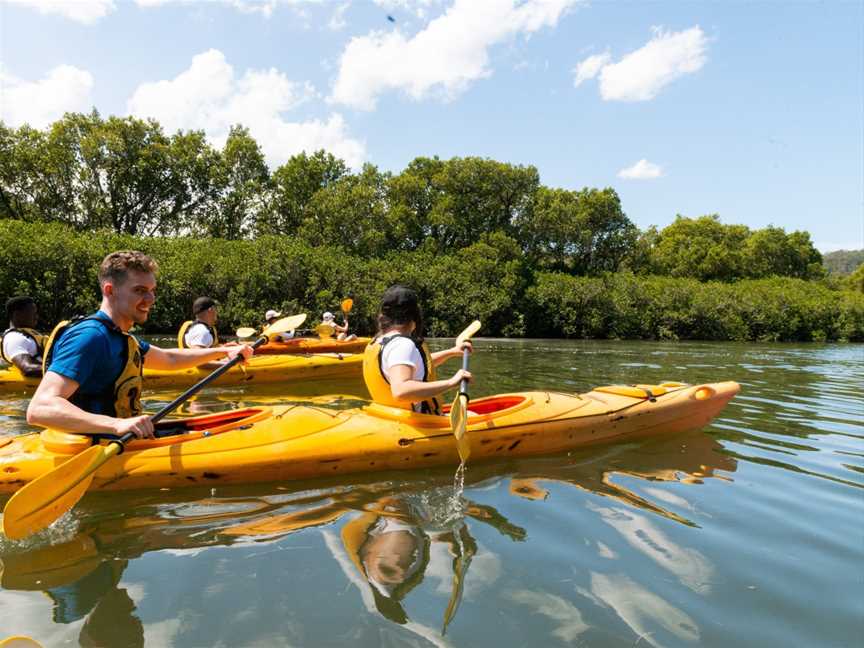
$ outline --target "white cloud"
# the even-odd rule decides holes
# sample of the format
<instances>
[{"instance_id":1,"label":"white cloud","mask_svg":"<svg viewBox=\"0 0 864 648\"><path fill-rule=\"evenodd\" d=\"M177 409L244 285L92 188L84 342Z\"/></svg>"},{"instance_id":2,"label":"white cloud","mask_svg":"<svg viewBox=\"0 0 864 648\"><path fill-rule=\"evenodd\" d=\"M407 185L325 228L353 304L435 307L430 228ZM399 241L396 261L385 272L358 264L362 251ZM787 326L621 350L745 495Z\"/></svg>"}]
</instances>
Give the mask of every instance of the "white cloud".
<instances>
[{"instance_id":1,"label":"white cloud","mask_svg":"<svg viewBox=\"0 0 864 648\"><path fill-rule=\"evenodd\" d=\"M43 14L58 14L71 20L85 24L92 24L116 9L114 0L2 0L8 3L35 9Z\"/></svg>"},{"instance_id":2,"label":"white cloud","mask_svg":"<svg viewBox=\"0 0 864 648\"><path fill-rule=\"evenodd\" d=\"M593 55L579 63L573 71L575 76L574 82L574 86L577 87L586 80L593 79L609 61L611 58L610 54L607 52L601 54Z\"/></svg>"},{"instance_id":3,"label":"white cloud","mask_svg":"<svg viewBox=\"0 0 864 648\"><path fill-rule=\"evenodd\" d=\"M57 120L66 112L85 112L90 110L93 105L91 94L94 82L92 75L87 71L68 65L61 65L52 69L45 78L35 81L22 80L9 75L0 66L0 118L9 125L16 127L26 123L35 128L42 128Z\"/></svg>"},{"instance_id":4,"label":"white cloud","mask_svg":"<svg viewBox=\"0 0 864 648\"><path fill-rule=\"evenodd\" d=\"M594 55L579 63L574 70L576 87L588 79L599 75L601 97L607 101L647 101L653 99L666 86L680 77L694 73L701 69L707 60L706 54L708 39L698 25L680 32L666 32L659 28L654 28L654 36L647 44L625 56L616 63L608 63L608 55Z\"/></svg>"},{"instance_id":5,"label":"white cloud","mask_svg":"<svg viewBox=\"0 0 864 648\"><path fill-rule=\"evenodd\" d=\"M369 35L352 38L341 55L340 66L331 97L331 101L364 110L373 110L380 95L389 90L402 90L415 100L423 99L434 92L446 99L452 99L466 89L472 82L491 75L489 64L489 48L519 34L528 35L544 27L555 26L560 18L577 0L484 0L457 0L444 14L431 21L424 30L409 38L397 29L390 31L373 31Z\"/></svg>"},{"instance_id":6,"label":"white cloud","mask_svg":"<svg viewBox=\"0 0 864 648\"><path fill-rule=\"evenodd\" d=\"M343 117L334 113L324 120L316 119L300 122L290 122L283 118L283 113L317 97L312 84L293 82L273 67L268 70L247 70L241 78L235 77L234 70L220 51L212 49L194 57L189 68L173 79L140 84L128 102L128 113L143 118L151 117L158 120L169 133L179 129L203 129L214 145L221 147L226 140L232 125L241 124L247 127L272 165L281 164L294 154L324 148L355 168L361 165L365 157L364 143L350 137Z\"/></svg>"},{"instance_id":7,"label":"white cloud","mask_svg":"<svg viewBox=\"0 0 864 648\"><path fill-rule=\"evenodd\" d=\"M619 178L641 180L658 178L664 175L663 169L658 165L654 164L643 158L631 166L620 170L617 174Z\"/></svg>"}]
</instances>

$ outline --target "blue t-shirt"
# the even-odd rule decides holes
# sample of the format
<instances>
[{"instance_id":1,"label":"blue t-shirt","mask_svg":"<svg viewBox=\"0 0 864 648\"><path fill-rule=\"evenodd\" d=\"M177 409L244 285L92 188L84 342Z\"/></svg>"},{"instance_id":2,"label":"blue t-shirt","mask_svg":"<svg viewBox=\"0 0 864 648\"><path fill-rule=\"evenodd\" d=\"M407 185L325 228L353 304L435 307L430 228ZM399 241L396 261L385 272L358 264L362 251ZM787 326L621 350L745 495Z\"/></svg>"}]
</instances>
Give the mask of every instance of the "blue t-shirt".
<instances>
[{"instance_id":1,"label":"blue t-shirt","mask_svg":"<svg viewBox=\"0 0 864 648\"><path fill-rule=\"evenodd\" d=\"M77 382L80 386L71 400L82 409L95 414L111 414L111 410L106 410L105 395L114 391L114 384L125 367L127 343L125 336L121 333L110 329L102 323L89 319L67 328L54 343L51 352L51 360L47 369ZM142 359L149 349L150 344L137 338ZM94 316L113 324L109 316L100 310Z\"/></svg>"}]
</instances>

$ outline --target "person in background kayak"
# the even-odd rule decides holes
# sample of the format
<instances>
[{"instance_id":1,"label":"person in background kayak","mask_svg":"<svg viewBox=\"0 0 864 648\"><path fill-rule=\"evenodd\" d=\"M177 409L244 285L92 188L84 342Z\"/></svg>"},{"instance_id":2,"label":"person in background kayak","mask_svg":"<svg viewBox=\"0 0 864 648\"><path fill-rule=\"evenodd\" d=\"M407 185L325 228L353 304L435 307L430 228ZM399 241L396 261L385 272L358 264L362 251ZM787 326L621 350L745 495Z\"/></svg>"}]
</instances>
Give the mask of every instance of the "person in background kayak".
<instances>
[{"instance_id":1,"label":"person in background kayak","mask_svg":"<svg viewBox=\"0 0 864 648\"><path fill-rule=\"evenodd\" d=\"M10 327L4 331L0 340L0 355L5 362L15 367L26 377L42 377L42 358L46 336L36 330L38 311L35 301L32 297L23 295L10 298L6 303L6 312Z\"/></svg>"},{"instance_id":2,"label":"person in background kayak","mask_svg":"<svg viewBox=\"0 0 864 648\"><path fill-rule=\"evenodd\" d=\"M319 325L316 330L320 338L328 338L335 337L340 341L351 341L355 340L357 336L353 334L348 335L348 323L347 316L343 315L344 321L342 325L336 324L334 314L328 311L323 313L322 317L322 321Z\"/></svg>"},{"instance_id":3,"label":"person in background kayak","mask_svg":"<svg viewBox=\"0 0 864 648\"><path fill-rule=\"evenodd\" d=\"M278 319L282 317L282 313L272 309L266 311L264 318L266 323L265 328L275 323ZM295 332L292 330L276 335L274 339L281 342L287 341L295 337Z\"/></svg>"},{"instance_id":4,"label":"person in background kayak","mask_svg":"<svg viewBox=\"0 0 864 648\"><path fill-rule=\"evenodd\" d=\"M366 347L363 360L363 374L366 385L374 402L428 414L441 414L441 409L436 396L458 386L463 378L471 380L471 373L460 369L448 379L437 381L435 368L450 358L462 358L463 347L471 351L471 342L465 342L462 346L431 353L423 339L423 316L416 292L406 286L395 285L385 290L378 317L379 331L374 340Z\"/></svg>"},{"instance_id":5,"label":"person in background kayak","mask_svg":"<svg viewBox=\"0 0 864 648\"><path fill-rule=\"evenodd\" d=\"M145 254L135 251L120 251L109 254L101 263L98 276L102 297L100 309L93 315L57 325L45 346L44 375L27 409L27 423L78 433L122 435L130 431L140 438L153 438L154 426L149 417L143 414L140 399L143 382L143 368L162 370L182 370L225 357L250 357L254 351L247 345L201 349L162 349L128 334L132 325L145 323L155 300L157 264Z\"/></svg>"},{"instance_id":6,"label":"person in background kayak","mask_svg":"<svg viewBox=\"0 0 864 648\"><path fill-rule=\"evenodd\" d=\"M211 348L219 345L216 323L218 316L218 303L210 297L203 296L197 298L193 303L192 311L194 319L185 322L181 325L177 338L178 348Z\"/></svg>"}]
</instances>

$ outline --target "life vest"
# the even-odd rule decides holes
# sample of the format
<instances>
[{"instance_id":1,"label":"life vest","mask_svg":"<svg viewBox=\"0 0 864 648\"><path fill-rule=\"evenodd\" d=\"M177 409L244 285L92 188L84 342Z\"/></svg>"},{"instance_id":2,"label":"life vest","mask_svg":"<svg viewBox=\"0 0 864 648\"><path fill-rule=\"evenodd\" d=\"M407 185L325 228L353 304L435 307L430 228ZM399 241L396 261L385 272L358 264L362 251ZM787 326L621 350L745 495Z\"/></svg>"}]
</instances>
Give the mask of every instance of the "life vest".
<instances>
[{"instance_id":1,"label":"life vest","mask_svg":"<svg viewBox=\"0 0 864 648\"><path fill-rule=\"evenodd\" d=\"M189 329L195 324L201 324L207 327L213 339L211 346L217 346L219 342L216 328L198 320L190 320L182 323L178 333L177 340L178 348L190 348L185 340L185 336Z\"/></svg>"},{"instance_id":2,"label":"life vest","mask_svg":"<svg viewBox=\"0 0 864 648\"><path fill-rule=\"evenodd\" d=\"M143 384L143 358L137 341L135 337L123 331L113 323L92 315L61 321L53 330L46 343L43 361L43 373L47 371L52 359L54 344L66 330L88 320L98 321L110 331L124 336L126 341L124 349L123 368L112 384L101 394L81 394L79 389L69 398L70 402L88 411L87 404L95 400L100 401L102 406L101 413L122 418L127 418L142 414L141 395Z\"/></svg>"},{"instance_id":3,"label":"life vest","mask_svg":"<svg viewBox=\"0 0 864 648\"><path fill-rule=\"evenodd\" d=\"M13 365L12 360L6 356L3 350L3 341L8 333L13 332L17 332L29 338L35 342L37 349L36 357L41 357L44 353L45 344L47 336L31 328L17 327L10 327L0 335L0 356L7 364Z\"/></svg>"},{"instance_id":4,"label":"life vest","mask_svg":"<svg viewBox=\"0 0 864 648\"><path fill-rule=\"evenodd\" d=\"M336 332L335 323L331 322L323 322L318 324L315 331L321 339L334 337Z\"/></svg>"},{"instance_id":5,"label":"life vest","mask_svg":"<svg viewBox=\"0 0 864 648\"><path fill-rule=\"evenodd\" d=\"M385 405L404 409L413 410L411 401L397 399L393 396L390 384L383 371L382 362L382 353L384 348L393 338L402 337L411 340L420 352L423 363L423 382L430 382L436 380L436 373L428 347L425 343L418 343L413 337L397 334L383 338L377 338L365 348L363 360L363 375L365 383L373 401ZM440 404L436 398L432 397L420 401L420 413L440 415L441 411Z\"/></svg>"}]
</instances>

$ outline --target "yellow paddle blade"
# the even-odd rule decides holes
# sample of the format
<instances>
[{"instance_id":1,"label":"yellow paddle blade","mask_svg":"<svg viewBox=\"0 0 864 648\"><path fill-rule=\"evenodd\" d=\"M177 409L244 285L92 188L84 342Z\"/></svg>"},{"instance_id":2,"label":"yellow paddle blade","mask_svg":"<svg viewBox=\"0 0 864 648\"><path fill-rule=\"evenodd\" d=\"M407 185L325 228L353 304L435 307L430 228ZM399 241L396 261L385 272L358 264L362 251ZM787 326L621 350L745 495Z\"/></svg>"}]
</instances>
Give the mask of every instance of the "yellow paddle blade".
<instances>
[{"instance_id":1,"label":"yellow paddle blade","mask_svg":"<svg viewBox=\"0 0 864 648\"><path fill-rule=\"evenodd\" d=\"M94 446L80 453L71 459L26 485L16 492L4 507L3 530L6 536L12 539L20 539L47 527L77 503L89 486L97 469L109 459L119 452L120 447L113 443L106 446Z\"/></svg>"},{"instance_id":2,"label":"yellow paddle blade","mask_svg":"<svg viewBox=\"0 0 864 648\"><path fill-rule=\"evenodd\" d=\"M0 648L43 648L41 644L28 636L10 636L0 641Z\"/></svg>"},{"instance_id":3,"label":"yellow paddle blade","mask_svg":"<svg viewBox=\"0 0 864 648\"><path fill-rule=\"evenodd\" d=\"M467 423L467 397L463 394L457 394L451 407L450 416L450 420L451 428L455 437L460 458L463 463L467 462L470 455L470 442L466 435Z\"/></svg>"},{"instance_id":4,"label":"yellow paddle blade","mask_svg":"<svg viewBox=\"0 0 864 648\"><path fill-rule=\"evenodd\" d=\"M305 321L308 315L304 313L279 319L271 325L266 327L262 332L261 336L269 336L294 330L300 327Z\"/></svg>"},{"instance_id":5,"label":"yellow paddle blade","mask_svg":"<svg viewBox=\"0 0 864 648\"><path fill-rule=\"evenodd\" d=\"M456 346L459 346L463 343L471 338L475 334L478 332L482 325L479 320L474 320L464 331L458 335L456 342Z\"/></svg>"},{"instance_id":6,"label":"yellow paddle blade","mask_svg":"<svg viewBox=\"0 0 864 648\"><path fill-rule=\"evenodd\" d=\"M260 335L265 336L273 335L294 330L300 326L305 322L307 316L306 313L279 319L271 325L265 328ZM257 329L250 327L242 327L237 329L235 333L238 338L246 338L257 337L258 333Z\"/></svg>"},{"instance_id":7,"label":"yellow paddle blade","mask_svg":"<svg viewBox=\"0 0 864 648\"><path fill-rule=\"evenodd\" d=\"M344 314L349 313L353 307L353 299L349 298L345 298L341 303L341 309Z\"/></svg>"}]
</instances>

